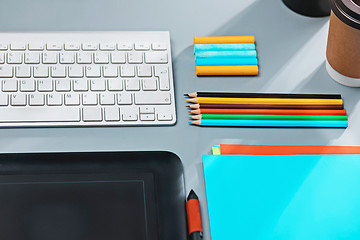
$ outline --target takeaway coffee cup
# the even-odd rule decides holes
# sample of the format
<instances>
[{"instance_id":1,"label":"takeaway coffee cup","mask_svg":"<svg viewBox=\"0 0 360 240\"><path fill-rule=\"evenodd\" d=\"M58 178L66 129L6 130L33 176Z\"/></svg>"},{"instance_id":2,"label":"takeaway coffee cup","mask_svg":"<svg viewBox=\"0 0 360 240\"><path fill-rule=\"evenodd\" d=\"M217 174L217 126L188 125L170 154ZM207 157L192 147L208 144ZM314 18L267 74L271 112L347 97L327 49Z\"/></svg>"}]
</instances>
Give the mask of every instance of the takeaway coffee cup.
<instances>
[{"instance_id":1,"label":"takeaway coffee cup","mask_svg":"<svg viewBox=\"0 0 360 240\"><path fill-rule=\"evenodd\" d=\"M330 11L329 0L282 0L287 7L296 12L303 15L313 17L321 17L328 16L330 15Z\"/></svg>"},{"instance_id":2,"label":"takeaway coffee cup","mask_svg":"<svg viewBox=\"0 0 360 240\"><path fill-rule=\"evenodd\" d=\"M334 80L344 85L354 87L360 87L360 0L330 0L330 4L331 10L329 30L326 57L326 67L329 74Z\"/></svg>"}]
</instances>

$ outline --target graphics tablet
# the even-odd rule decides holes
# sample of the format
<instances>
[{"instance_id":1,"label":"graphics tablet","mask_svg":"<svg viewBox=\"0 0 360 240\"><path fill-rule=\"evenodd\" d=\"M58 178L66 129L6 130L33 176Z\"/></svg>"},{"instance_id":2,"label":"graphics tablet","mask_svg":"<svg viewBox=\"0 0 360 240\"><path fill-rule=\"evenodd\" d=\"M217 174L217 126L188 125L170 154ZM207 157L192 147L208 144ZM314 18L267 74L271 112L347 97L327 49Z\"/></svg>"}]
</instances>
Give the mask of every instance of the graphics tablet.
<instances>
[{"instance_id":1,"label":"graphics tablet","mask_svg":"<svg viewBox=\"0 0 360 240\"><path fill-rule=\"evenodd\" d=\"M96 152L92 153L42 153L20 154L0 154L0 239L33 240L126 240L186 239L185 196L182 165L180 159L174 154L167 152Z\"/></svg>"}]
</instances>

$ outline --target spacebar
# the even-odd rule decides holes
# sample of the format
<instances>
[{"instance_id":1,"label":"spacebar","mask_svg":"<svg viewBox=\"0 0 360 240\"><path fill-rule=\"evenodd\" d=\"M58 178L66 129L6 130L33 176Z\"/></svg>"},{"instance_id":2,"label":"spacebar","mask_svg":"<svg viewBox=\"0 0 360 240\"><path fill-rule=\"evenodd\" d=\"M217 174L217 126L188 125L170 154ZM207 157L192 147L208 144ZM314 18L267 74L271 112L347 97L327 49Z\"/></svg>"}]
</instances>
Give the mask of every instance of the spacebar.
<instances>
[{"instance_id":1,"label":"spacebar","mask_svg":"<svg viewBox=\"0 0 360 240\"><path fill-rule=\"evenodd\" d=\"M42 107L25 107L3 108L0 107L0 123L23 122L76 122L80 121L80 108L73 108L51 107L46 108Z\"/></svg>"}]
</instances>

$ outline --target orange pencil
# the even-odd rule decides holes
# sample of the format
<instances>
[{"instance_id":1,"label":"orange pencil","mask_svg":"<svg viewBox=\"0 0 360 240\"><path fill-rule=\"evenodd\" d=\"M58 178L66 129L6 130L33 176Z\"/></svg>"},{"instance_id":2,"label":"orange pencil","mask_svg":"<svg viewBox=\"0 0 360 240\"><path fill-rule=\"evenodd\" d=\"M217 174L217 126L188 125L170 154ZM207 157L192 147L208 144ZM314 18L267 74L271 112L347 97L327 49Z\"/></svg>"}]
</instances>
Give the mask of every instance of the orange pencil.
<instances>
[{"instance_id":1,"label":"orange pencil","mask_svg":"<svg viewBox=\"0 0 360 240\"><path fill-rule=\"evenodd\" d=\"M198 109L194 110L188 112L190 113L195 114L248 114L269 115L346 115L346 110L293 110L273 109Z\"/></svg>"}]
</instances>

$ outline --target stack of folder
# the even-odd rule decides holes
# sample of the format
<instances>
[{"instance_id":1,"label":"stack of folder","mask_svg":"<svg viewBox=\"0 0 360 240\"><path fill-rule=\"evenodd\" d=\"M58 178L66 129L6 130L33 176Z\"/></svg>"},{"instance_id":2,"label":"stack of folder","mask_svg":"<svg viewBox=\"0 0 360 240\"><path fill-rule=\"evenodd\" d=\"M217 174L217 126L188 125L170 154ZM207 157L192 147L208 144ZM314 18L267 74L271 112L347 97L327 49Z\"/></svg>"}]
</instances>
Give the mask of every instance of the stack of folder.
<instances>
[{"instance_id":1,"label":"stack of folder","mask_svg":"<svg viewBox=\"0 0 360 240\"><path fill-rule=\"evenodd\" d=\"M360 239L360 189L357 185L360 181L360 146L284 146L254 145L222 144L213 147L213 155L203 155L203 165L211 236L211 240L232 239L252 239L256 240L271 239L277 240L300 239L314 240L325 239Z\"/></svg>"},{"instance_id":2,"label":"stack of folder","mask_svg":"<svg viewBox=\"0 0 360 240\"><path fill-rule=\"evenodd\" d=\"M219 126L242 127L339 127L344 128L348 126L348 118L344 107L342 98L340 94L312 94L258 93L229 93L207 92L199 92L195 93L185 94L191 98L185 100L191 103L195 103L188 106L194 110L188 112L192 114L190 124L201 126Z\"/></svg>"},{"instance_id":3,"label":"stack of folder","mask_svg":"<svg viewBox=\"0 0 360 240\"><path fill-rule=\"evenodd\" d=\"M226 36L222 37L194 37L194 49L196 69L196 75L258 75L259 70L258 65L257 53L255 47L255 40L254 36Z\"/></svg>"}]
</instances>

